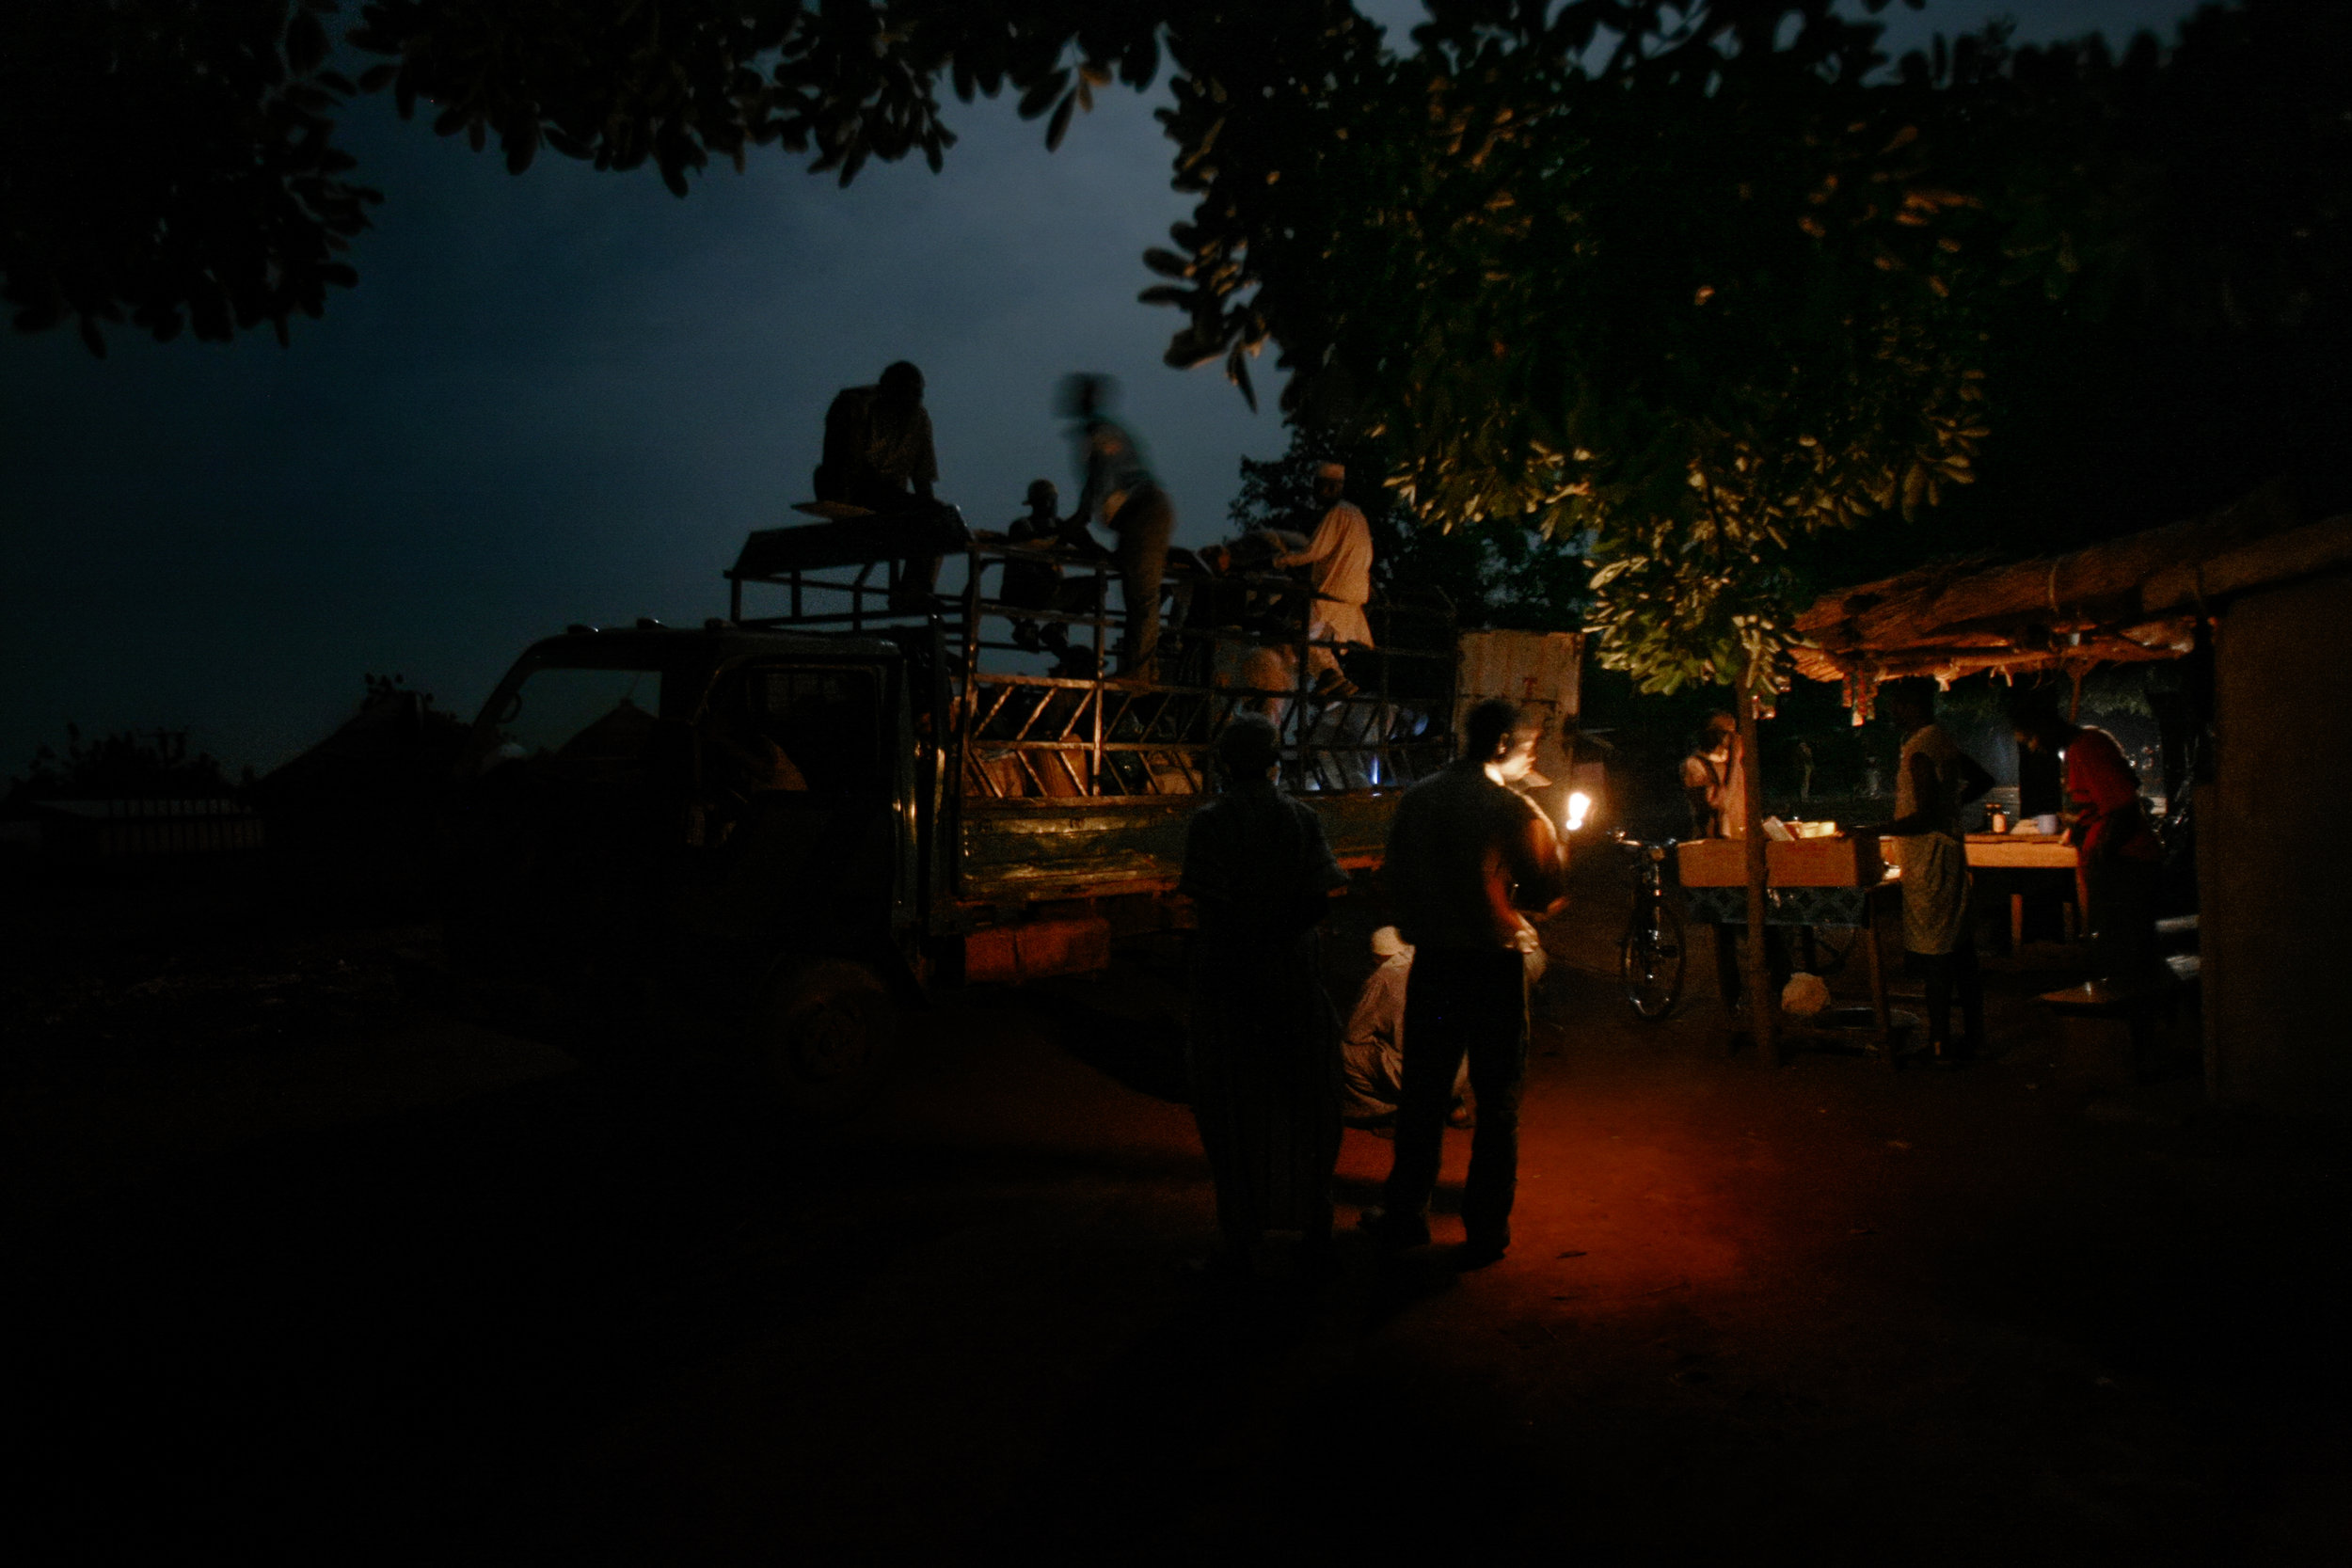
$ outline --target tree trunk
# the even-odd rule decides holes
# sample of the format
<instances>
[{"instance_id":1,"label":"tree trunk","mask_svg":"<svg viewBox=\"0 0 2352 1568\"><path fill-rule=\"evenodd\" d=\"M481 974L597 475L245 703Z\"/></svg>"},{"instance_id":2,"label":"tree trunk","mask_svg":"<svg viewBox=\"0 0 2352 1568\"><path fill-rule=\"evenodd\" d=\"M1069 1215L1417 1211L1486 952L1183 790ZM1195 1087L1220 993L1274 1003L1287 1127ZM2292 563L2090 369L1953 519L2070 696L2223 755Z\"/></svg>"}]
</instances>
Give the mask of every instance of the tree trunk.
<instances>
[{"instance_id":1,"label":"tree trunk","mask_svg":"<svg viewBox=\"0 0 2352 1568\"><path fill-rule=\"evenodd\" d=\"M1766 932L1767 850L1764 832L1759 753L1757 744L1756 698L1744 689L1737 694L1736 710L1741 756L1742 796L1739 808L1744 825L1747 928L1744 973L1752 1031L1763 1067L1773 1068L1780 1064L1775 1029L1777 999L1771 985Z\"/></svg>"}]
</instances>

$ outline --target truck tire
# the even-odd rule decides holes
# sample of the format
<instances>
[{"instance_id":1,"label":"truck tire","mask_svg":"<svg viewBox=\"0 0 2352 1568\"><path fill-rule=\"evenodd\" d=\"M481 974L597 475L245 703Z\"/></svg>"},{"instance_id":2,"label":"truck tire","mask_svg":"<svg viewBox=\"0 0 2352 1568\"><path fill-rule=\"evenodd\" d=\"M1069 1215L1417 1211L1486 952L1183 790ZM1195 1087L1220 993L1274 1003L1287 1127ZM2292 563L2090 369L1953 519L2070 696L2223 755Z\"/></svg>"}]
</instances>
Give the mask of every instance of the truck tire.
<instances>
[{"instance_id":1,"label":"truck tire","mask_svg":"<svg viewBox=\"0 0 2352 1568\"><path fill-rule=\"evenodd\" d=\"M825 958L795 961L780 968L765 986L754 1011L751 1032L755 1064L788 1113L818 1123L844 1120L870 1106L888 1083L896 1058L897 1009L879 979L866 967L848 960Z\"/></svg>"}]
</instances>

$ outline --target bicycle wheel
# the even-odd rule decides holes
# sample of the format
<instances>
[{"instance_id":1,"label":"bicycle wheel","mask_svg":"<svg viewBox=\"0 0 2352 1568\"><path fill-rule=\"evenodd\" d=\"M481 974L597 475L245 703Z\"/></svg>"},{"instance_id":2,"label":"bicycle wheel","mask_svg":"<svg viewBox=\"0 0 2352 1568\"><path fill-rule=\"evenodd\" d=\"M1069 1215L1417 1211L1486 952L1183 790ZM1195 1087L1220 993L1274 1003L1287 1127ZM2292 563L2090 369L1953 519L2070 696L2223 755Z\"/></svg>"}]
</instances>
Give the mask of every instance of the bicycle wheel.
<instances>
[{"instance_id":1,"label":"bicycle wheel","mask_svg":"<svg viewBox=\"0 0 2352 1568\"><path fill-rule=\"evenodd\" d=\"M1623 993L1638 1019L1655 1022L1670 1016L1678 1001L1684 976L1684 948L1682 920L1676 904L1662 897L1650 905L1647 920L1637 920L1621 943L1620 975Z\"/></svg>"}]
</instances>

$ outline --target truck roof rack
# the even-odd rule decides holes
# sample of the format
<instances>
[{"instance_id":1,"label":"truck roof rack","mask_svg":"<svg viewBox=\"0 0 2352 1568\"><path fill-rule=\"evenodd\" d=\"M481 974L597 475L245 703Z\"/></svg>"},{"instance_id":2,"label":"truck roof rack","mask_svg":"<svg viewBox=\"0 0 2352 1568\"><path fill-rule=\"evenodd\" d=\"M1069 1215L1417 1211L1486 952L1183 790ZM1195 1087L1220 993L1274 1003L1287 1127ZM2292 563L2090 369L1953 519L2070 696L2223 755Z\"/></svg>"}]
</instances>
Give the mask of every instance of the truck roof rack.
<instances>
[{"instance_id":1,"label":"truck roof rack","mask_svg":"<svg viewBox=\"0 0 2352 1568\"><path fill-rule=\"evenodd\" d=\"M1106 675L1125 617L1109 607L1110 560L968 531L952 507L924 513L834 519L752 532L729 571L731 621L744 629L871 631L938 624L944 640L965 803L1037 803L1198 795L1208 789L1210 747L1232 712L1263 711L1282 733L1285 785L1306 794L1403 787L1440 767L1452 756L1455 645L1453 607L1440 592L1376 596L1366 608L1377 645L1345 652L1351 691L1317 693L1315 667L1341 647L1309 636L1314 598L1303 580L1284 574L1206 574L1177 551L1163 584L1161 651L1151 679ZM964 561L961 588L945 594L930 590L939 562L953 555ZM779 613L747 613L747 590L785 596Z\"/></svg>"}]
</instances>

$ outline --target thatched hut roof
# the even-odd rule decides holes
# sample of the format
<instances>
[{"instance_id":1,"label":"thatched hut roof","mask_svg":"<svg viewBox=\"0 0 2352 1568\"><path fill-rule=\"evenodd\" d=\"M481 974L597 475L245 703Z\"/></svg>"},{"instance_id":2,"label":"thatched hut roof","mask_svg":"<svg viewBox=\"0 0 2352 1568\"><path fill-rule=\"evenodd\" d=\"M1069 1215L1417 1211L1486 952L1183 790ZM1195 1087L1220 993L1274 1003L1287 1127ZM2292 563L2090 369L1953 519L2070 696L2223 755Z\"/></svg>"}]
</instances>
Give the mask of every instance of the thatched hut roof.
<instances>
[{"instance_id":1,"label":"thatched hut roof","mask_svg":"<svg viewBox=\"0 0 2352 1568\"><path fill-rule=\"evenodd\" d=\"M2003 565L1971 562L1923 568L1898 577L1825 594L1799 617L1796 626L1809 643L1795 657L1800 673L1823 681L1875 680L1922 674L1949 679L1984 671L2017 673L2057 668L2079 671L2096 663L2170 658L2190 651L2197 620L2230 595L2352 565L2352 515L2302 524L2281 487L2270 486L2217 514L2055 556Z\"/></svg>"}]
</instances>

